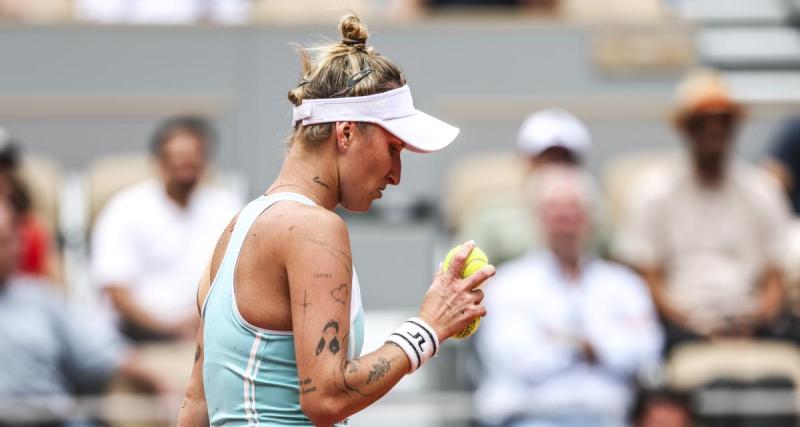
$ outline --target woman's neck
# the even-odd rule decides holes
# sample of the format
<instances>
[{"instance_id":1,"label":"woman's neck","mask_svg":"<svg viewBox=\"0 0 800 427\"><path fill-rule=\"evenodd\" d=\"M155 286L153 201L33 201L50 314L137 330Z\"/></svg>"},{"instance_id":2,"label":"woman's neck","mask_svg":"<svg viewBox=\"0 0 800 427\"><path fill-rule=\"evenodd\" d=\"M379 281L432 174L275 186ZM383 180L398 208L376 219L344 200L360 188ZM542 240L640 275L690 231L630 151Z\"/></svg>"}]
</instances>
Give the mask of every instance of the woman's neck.
<instances>
[{"instance_id":1,"label":"woman's neck","mask_svg":"<svg viewBox=\"0 0 800 427\"><path fill-rule=\"evenodd\" d=\"M323 146L312 150L301 148L297 142L290 150L278 176L266 193L283 192L295 192L305 195L321 206L332 211L340 202L338 175L338 166L336 160L335 152L327 152Z\"/></svg>"}]
</instances>

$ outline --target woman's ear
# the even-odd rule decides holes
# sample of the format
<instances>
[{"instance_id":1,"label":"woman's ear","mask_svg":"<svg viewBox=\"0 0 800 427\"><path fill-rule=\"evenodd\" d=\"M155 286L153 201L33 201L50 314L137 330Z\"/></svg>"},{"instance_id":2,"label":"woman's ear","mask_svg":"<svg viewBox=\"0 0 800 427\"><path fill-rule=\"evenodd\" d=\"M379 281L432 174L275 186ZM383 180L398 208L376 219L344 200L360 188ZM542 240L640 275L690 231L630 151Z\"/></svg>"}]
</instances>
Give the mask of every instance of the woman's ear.
<instances>
[{"instance_id":1,"label":"woman's ear","mask_svg":"<svg viewBox=\"0 0 800 427\"><path fill-rule=\"evenodd\" d=\"M353 132L355 127L355 122L335 122L335 134L337 146L340 152L344 154L352 141Z\"/></svg>"}]
</instances>

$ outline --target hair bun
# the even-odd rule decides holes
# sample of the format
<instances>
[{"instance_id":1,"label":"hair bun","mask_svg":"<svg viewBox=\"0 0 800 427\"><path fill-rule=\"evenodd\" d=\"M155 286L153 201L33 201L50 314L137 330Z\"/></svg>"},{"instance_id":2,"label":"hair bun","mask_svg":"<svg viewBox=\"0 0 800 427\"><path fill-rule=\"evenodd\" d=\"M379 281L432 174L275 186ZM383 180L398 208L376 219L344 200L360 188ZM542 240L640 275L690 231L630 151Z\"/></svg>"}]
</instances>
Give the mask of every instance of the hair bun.
<instances>
[{"instance_id":1,"label":"hair bun","mask_svg":"<svg viewBox=\"0 0 800 427\"><path fill-rule=\"evenodd\" d=\"M342 44L363 48L365 48L368 37L369 36L367 27L357 16L350 14L343 17L340 21L340 29L342 36Z\"/></svg>"}]
</instances>

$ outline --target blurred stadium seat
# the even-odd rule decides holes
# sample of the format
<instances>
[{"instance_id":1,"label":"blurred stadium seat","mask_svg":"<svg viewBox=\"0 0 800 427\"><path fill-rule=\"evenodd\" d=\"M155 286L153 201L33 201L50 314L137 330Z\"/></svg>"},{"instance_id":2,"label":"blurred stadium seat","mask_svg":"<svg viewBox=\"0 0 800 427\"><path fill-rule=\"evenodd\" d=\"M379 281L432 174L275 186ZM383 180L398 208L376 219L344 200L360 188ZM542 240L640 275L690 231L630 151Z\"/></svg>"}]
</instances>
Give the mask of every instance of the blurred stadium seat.
<instances>
[{"instance_id":1,"label":"blurred stadium seat","mask_svg":"<svg viewBox=\"0 0 800 427\"><path fill-rule=\"evenodd\" d=\"M443 205L446 221L449 226L455 228L461 227L465 219L480 200L489 195L501 197L520 198L526 173L525 165L514 152L484 152L463 157L451 168L445 180Z\"/></svg>"},{"instance_id":2,"label":"blurred stadium seat","mask_svg":"<svg viewBox=\"0 0 800 427\"><path fill-rule=\"evenodd\" d=\"M720 378L745 381L751 381L767 377L785 377L793 380L795 384L800 384L800 351L795 344L784 342L757 342L736 340L710 343L684 344L675 350L666 367L668 379L673 386L682 389L693 389Z\"/></svg>"},{"instance_id":3,"label":"blurred stadium seat","mask_svg":"<svg viewBox=\"0 0 800 427\"><path fill-rule=\"evenodd\" d=\"M156 166L149 156L139 153L131 153L111 156L98 159L91 163L85 172L87 199L89 208L87 225L93 224L98 214L109 200L118 192L130 186L143 181L153 176L156 172Z\"/></svg>"}]
</instances>

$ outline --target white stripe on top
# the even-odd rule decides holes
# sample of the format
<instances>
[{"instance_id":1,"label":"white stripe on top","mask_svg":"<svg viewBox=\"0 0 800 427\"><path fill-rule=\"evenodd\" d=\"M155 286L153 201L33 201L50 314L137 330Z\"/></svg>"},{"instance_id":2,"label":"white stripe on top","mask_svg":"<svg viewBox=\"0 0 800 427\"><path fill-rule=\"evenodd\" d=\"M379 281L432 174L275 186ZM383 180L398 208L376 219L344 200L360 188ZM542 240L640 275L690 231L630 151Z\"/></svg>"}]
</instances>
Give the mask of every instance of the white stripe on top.
<instances>
[{"instance_id":1,"label":"white stripe on top","mask_svg":"<svg viewBox=\"0 0 800 427\"><path fill-rule=\"evenodd\" d=\"M253 425L257 425L258 421L255 415L255 411L254 390L251 391L254 376L252 373L256 364L255 361L261 339L261 334L256 334L251 349L246 369L243 378L244 403L243 401L245 415L249 426Z\"/></svg>"}]
</instances>

